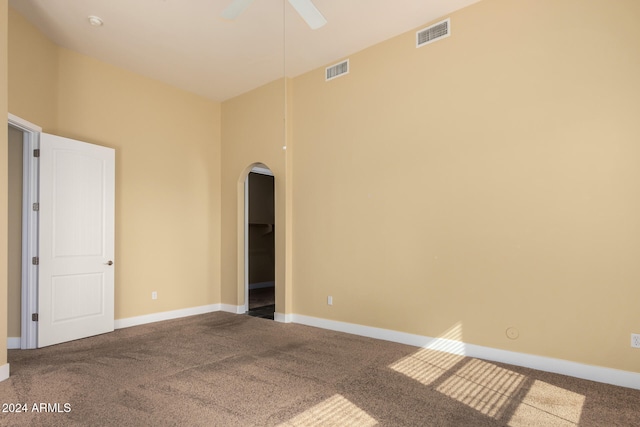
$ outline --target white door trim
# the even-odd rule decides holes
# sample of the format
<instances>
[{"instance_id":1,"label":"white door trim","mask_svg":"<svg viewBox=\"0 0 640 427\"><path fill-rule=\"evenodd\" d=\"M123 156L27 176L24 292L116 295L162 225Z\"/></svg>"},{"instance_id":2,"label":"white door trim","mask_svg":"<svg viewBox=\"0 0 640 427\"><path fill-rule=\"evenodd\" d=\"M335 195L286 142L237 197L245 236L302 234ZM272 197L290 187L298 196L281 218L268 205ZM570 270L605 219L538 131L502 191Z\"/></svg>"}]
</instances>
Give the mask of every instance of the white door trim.
<instances>
[{"instance_id":1,"label":"white door trim","mask_svg":"<svg viewBox=\"0 0 640 427\"><path fill-rule=\"evenodd\" d=\"M39 149L39 136L42 131L41 127L9 113L8 118L8 124L23 131L24 135L23 144L23 197L22 220L22 267L21 300L21 326L20 349L35 349L37 345L37 323L32 321L31 314L37 312L37 293L38 273L37 266L28 261L34 257L38 256L38 212L33 209L33 204L38 202L38 160L33 154L35 149Z\"/></svg>"},{"instance_id":2,"label":"white door trim","mask_svg":"<svg viewBox=\"0 0 640 427\"><path fill-rule=\"evenodd\" d=\"M245 313L249 311L249 240L249 173L247 173L245 177L244 186L244 311Z\"/></svg>"}]
</instances>

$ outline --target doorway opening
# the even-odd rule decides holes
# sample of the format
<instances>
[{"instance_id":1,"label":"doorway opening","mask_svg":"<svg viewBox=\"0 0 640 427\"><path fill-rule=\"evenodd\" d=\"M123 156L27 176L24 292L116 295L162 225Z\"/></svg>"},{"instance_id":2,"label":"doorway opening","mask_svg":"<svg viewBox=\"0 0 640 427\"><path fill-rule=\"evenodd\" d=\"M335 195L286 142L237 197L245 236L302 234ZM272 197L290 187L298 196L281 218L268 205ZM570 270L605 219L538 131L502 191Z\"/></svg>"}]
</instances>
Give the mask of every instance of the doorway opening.
<instances>
[{"instance_id":1,"label":"doorway opening","mask_svg":"<svg viewBox=\"0 0 640 427\"><path fill-rule=\"evenodd\" d=\"M8 190L9 196L8 211L9 239L8 260L8 348L34 349L37 345L37 323L32 320L32 314L37 312L37 266L31 261L37 257L38 229L38 190L37 186L38 176L37 158L34 154L39 147L39 136L42 128L9 113L8 122L8 151L7 156L9 165Z\"/></svg>"},{"instance_id":2,"label":"doorway opening","mask_svg":"<svg viewBox=\"0 0 640 427\"><path fill-rule=\"evenodd\" d=\"M8 348L13 349L20 348L21 326L21 300L23 267L22 244L23 186L23 144L24 134L22 130L9 124L8 129L8 238L7 265L7 286L8 290L7 299L8 322L7 326Z\"/></svg>"},{"instance_id":3,"label":"doorway opening","mask_svg":"<svg viewBox=\"0 0 640 427\"><path fill-rule=\"evenodd\" d=\"M274 320L275 309L275 209L274 174L264 165L253 166L246 179L245 184L245 293L245 307L246 313L252 316Z\"/></svg>"}]
</instances>

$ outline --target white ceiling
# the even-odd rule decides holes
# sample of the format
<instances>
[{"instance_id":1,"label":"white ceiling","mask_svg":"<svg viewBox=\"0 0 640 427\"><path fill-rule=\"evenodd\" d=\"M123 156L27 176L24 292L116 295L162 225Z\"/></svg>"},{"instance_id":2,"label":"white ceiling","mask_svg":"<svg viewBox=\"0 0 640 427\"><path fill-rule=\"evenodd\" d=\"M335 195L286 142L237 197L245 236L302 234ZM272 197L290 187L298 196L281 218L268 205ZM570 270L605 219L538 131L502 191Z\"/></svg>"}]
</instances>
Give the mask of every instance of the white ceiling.
<instances>
[{"instance_id":1,"label":"white ceiling","mask_svg":"<svg viewBox=\"0 0 640 427\"><path fill-rule=\"evenodd\" d=\"M480 0L314 0L314 4L328 20L328 24L317 30L310 30L286 0L255 0L236 21L227 21L219 17L231 0L9 0L10 6L17 10L53 41L64 47L217 101L228 99L286 75L293 77L322 66L326 66L367 47L425 24ZM99 16L104 22L103 27L93 27L88 22L89 15Z\"/></svg>"}]
</instances>

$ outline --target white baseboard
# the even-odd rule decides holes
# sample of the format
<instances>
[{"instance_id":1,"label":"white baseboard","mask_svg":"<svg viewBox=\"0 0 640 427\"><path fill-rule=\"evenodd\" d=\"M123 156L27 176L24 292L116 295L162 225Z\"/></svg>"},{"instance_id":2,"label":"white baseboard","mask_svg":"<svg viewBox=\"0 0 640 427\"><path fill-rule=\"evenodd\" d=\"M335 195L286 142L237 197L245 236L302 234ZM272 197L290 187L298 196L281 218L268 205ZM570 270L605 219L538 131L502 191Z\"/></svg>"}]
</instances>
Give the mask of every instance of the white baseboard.
<instances>
[{"instance_id":1,"label":"white baseboard","mask_svg":"<svg viewBox=\"0 0 640 427\"><path fill-rule=\"evenodd\" d=\"M10 374L9 364L7 363L5 364L0 366L0 382L5 380L9 378Z\"/></svg>"},{"instance_id":2,"label":"white baseboard","mask_svg":"<svg viewBox=\"0 0 640 427\"><path fill-rule=\"evenodd\" d=\"M210 305L189 308L171 311L156 313L128 318L120 319L116 319L114 325L115 329L120 329L140 325L161 321L185 317L219 311L221 310L221 304L214 304Z\"/></svg>"},{"instance_id":3,"label":"white baseboard","mask_svg":"<svg viewBox=\"0 0 640 427\"><path fill-rule=\"evenodd\" d=\"M274 314L274 320L278 322L285 323L291 323L292 321L292 314L284 314L276 312Z\"/></svg>"},{"instance_id":4,"label":"white baseboard","mask_svg":"<svg viewBox=\"0 0 640 427\"><path fill-rule=\"evenodd\" d=\"M8 337L7 340L7 349L20 349L21 347L21 338L19 337Z\"/></svg>"},{"instance_id":5,"label":"white baseboard","mask_svg":"<svg viewBox=\"0 0 640 427\"><path fill-rule=\"evenodd\" d=\"M225 304L221 304L221 306L220 311L231 312L229 313L239 314L243 314L246 312L245 307L244 305L240 305L236 306L236 305Z\"/></svg>"},{"instance_id":6,"label":"white baseboard","mask_svg":"<svg viewBox=\"0 0 640 427\"><path fill-rule=\"evenodd\" d=\"M604 383L636 389L640 389L640 373L625 371L609 368L590 365L547 357L533 355L468 344L462 342L439 338L435 338L372 327L300 315L292 314L290 317L292 322L310 326L384 340L461 355L492 361L505 363L589 380Z\"/></svg>"}]
</instances>

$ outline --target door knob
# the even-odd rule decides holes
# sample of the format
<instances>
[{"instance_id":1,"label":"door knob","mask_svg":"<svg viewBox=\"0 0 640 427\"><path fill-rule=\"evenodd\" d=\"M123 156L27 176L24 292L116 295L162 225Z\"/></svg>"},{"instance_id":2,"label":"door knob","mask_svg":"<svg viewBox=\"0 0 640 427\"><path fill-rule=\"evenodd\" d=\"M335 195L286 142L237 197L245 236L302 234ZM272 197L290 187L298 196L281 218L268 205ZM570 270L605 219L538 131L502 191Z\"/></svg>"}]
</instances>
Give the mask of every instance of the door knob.
<instances>
[{"instance_id":1,"label":"door knob","mask_svg":"<svg viewBox=\"0 0 640 427\"><path fill-rule=\"evenodd\" d=\"M113 265L113 261L111 260L110 260L105 264L110 266Z\"/></svg>"}]
</instances>

